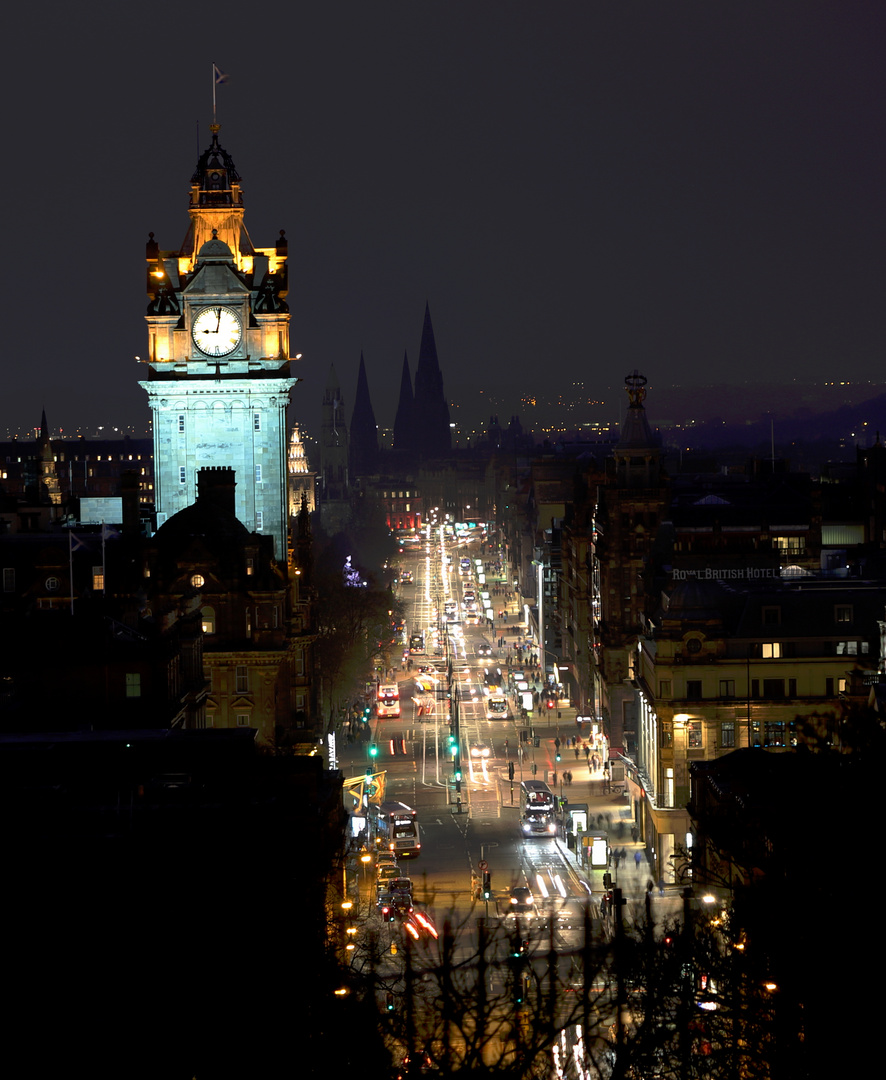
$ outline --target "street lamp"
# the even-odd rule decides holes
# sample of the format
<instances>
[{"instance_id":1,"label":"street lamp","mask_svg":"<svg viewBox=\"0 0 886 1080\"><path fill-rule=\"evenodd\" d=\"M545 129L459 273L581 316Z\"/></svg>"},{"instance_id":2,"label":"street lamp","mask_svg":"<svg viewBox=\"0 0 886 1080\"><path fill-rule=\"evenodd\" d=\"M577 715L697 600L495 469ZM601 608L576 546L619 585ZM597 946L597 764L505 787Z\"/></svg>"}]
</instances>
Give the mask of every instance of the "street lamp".
<instances>
[{"instance_id":1,"label":"street lamp","mask_svg":"<svg viewBox=\"0 0 886 1080\"><path fill-rule=\"evenodd\" d=\"M543 593L544 551L539 547L536 551L537 558L533 559L531 564L537 567L537 604L539 651L539 659L542 676L543 689L547 684L544 623Z\"/></svg>"}]
</instances>

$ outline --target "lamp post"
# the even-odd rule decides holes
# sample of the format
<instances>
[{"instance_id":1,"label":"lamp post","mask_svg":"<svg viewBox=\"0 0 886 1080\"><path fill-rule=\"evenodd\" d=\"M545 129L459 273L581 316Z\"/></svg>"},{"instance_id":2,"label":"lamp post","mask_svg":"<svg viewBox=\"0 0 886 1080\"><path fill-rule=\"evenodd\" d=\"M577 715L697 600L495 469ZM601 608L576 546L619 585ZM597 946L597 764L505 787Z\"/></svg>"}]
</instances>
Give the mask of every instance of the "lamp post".
<instances>
[{"instance_id":1,"label":"lamp post","mask_svg":"<svg viewBox=\"0 0 886 1080\"><path fill-rule=\"evenodd\" d=\"M544 554L543 549L539 548L536 551L536 558L532 560L532 565L537 567L537 602L538 622L539 658L542 676L542 682L543 688L547 686L545 643L543 597Z\"/></svg>"}]
</instances>

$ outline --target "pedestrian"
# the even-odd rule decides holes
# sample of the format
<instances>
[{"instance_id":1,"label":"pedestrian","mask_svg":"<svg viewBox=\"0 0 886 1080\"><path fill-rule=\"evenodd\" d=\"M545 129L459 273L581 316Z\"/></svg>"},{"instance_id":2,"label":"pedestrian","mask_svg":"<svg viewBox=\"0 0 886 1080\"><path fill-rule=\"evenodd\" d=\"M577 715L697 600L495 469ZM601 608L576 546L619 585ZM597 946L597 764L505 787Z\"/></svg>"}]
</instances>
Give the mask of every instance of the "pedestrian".
<instances>
[{"instance_id":1,"label":"pedestrian","mask_svg":"<svg viewBox=\"0 0 886 1080\"><path fill-rule=\"evenodd\" d=\"M580 752L579 748L577 746L574 748L574 752L576 761L578 761Z\"/></svg>"},{"instance_id":2,"label":"pedestrian","mask_svg":"<svg viewBox=\"0 0 886 1080\"><path fill-rule=\"evenodd\" d=\"M639 871L641 863L642 856L640 850L637 850L634 855L635 867Z\"/></svg>"},{"instance_id":3,"label":"pedestrian","mask_svg":"<svg viewBox=\"0 0 886 1080\"><path fill-rule=\"evenodd\" d=\"M639 833L637 826L634 824L631 829L631 834L633 842L637 844Z\"/></svg>"}]
</instances>

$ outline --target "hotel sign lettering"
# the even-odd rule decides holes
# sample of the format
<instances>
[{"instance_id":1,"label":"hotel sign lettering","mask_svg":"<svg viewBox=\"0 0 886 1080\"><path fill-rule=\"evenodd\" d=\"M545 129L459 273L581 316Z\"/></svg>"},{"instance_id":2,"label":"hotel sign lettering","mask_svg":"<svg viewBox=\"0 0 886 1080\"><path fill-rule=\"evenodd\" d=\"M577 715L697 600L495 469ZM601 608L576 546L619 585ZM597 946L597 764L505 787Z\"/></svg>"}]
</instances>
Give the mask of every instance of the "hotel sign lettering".
<instances>
[{"instance_id":1,"label":"hotel sign lettering","mask_svg":"<svg viewBox=\"0 0 886 1080\"><path fill-rule=\"evenodd\" d=\"M672 576L674 581L695 580L750 580L781 579L781 570L777 567L743 567L737 568L705 567L693 569L673 569Z\"/></svg>"}]
</instances>

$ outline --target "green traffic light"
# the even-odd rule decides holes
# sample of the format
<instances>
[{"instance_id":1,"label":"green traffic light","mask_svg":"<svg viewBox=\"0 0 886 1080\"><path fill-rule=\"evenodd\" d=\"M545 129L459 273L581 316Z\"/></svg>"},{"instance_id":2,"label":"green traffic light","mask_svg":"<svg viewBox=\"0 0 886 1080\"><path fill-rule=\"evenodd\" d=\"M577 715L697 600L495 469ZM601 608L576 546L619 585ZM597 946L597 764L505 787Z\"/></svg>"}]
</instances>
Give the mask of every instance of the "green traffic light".
<instances>
[{"instance_id":1,"label":"green traffic light","mask_svg":"<svg viewBox=\"0 0 886 1080\"><path fill-rule=\"evenodd\" d=\"M378 754L378 746L375 744L370 744L369 751L369 756L375 758Z\"/></svg>"}]
</instances>

